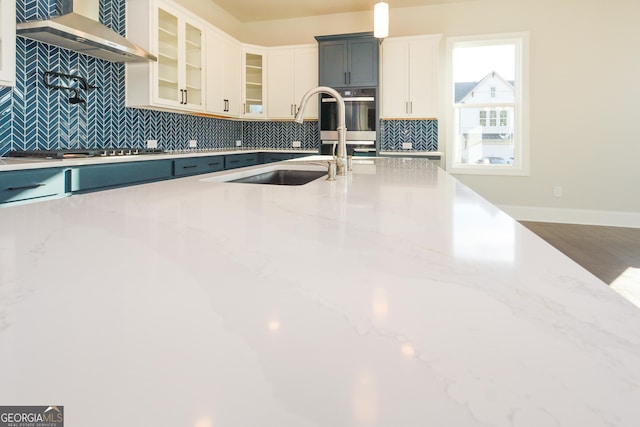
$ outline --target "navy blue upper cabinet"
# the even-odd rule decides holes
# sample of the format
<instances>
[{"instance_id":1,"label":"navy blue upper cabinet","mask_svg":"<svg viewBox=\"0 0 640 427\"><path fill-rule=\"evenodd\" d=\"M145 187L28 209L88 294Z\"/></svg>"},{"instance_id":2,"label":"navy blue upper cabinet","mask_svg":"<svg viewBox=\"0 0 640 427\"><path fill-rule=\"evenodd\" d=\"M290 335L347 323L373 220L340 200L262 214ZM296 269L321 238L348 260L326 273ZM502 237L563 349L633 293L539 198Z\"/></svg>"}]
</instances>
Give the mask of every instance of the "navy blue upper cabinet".
<instances>
[{"instance_id":1,"label":"navy blue upper cabinet","mask_svg":"<svg viewBox=\"0 0 640 427\"><path fill-rule=\"evenodd\" d=\"M319 47L319 84L336 88L353 87L378 87L379 53L379 41L370 33L358 33L334 36L320 36L316 37Z\"/></svg>"}]
</instances>

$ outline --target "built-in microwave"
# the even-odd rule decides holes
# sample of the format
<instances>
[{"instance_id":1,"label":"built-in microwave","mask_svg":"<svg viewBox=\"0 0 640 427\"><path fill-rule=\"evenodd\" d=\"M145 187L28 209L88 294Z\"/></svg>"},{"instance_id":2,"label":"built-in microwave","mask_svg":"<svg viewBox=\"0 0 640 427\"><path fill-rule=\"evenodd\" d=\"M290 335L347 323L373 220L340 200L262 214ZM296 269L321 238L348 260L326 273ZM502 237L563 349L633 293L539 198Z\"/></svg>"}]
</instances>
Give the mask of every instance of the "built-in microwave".
<instances>
[{"instance_id":1,"label":"built-in microwave","mask_svg":"<svg viewBox=\"0 0 640 427\"><path fill-rule=\"evenodd\" d=\"M363 152L369 150L375 153L375 148L377 137L377 124L378 120L377 111L376 88L351 88L349 89L336 89L345 100L345 110L346 142L348 151L352 152L355 148ZM320 108L321 152L328 155L332 146L337 143L337 100L329 94L323 94Z\"/></svg>"}]
</instances>

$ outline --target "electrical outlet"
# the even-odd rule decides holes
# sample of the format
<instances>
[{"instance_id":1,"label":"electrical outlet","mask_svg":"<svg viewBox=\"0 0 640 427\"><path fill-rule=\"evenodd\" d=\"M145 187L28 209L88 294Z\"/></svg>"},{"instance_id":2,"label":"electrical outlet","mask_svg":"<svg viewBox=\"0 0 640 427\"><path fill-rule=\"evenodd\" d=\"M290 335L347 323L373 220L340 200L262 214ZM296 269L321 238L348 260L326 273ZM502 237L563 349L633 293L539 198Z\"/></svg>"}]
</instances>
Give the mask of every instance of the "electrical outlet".
<instances>
[{"instance_id":1,"label":"electrical outlet","mask_svg":"<svg viewBox=\"0 0 640 427\"><path fill-rule=\"evenodd\" d=\"M156 140L147 140L146 147L150 149L154 149L158 147L158 141Z\"/></svg>"},{"instance_id":2,"label":"electrical outlet","mask_svg":"<svg viewBox=\"0 0 640 427\"><path fill-rule=\"evenodd\" d=\"M557 197L562 197L562 187L560 186L555 186L553 190L554 190L554 196Z\"/></svg>"},{"instance_id":3,"label":"electrical outlet","mask_svg":"<svg viewBox=\"0 0 640 427\"><path fill-rule=\"evenodd\" d=\"M196 148L197 146L197 140L189 140L189 148Z\"/></svg>"},{"instance_id":4,"label":"electrical outlet","mask_svg":"<svg viewBox=\"0 0 640 427\"><path fill-rule=\"evenodd\" d=\"M242 146L242 141L240 140L236 140L235 142L235 146L238 147Z\"/></svg>"},{"instance_id":5,"label":"electrical outlet","mask_svg":"<svg viewBox=\"0 0 640 427\"><path fill-rule=\"evenodd\" d=\"M412 143L410 142L403 142L402 145L402 149L408 150L412 149Z\"/></svg>"},{"instance_id":6,"label":"electrical outlet","mask_svg":"<svg viewBox=\"0 0 640 427\"><path fill-rule=\"evenodd\" d=\"M301 146L301 141L292 141L292 147L295 148L300 148Z\"/></svg>"}]
</instances>

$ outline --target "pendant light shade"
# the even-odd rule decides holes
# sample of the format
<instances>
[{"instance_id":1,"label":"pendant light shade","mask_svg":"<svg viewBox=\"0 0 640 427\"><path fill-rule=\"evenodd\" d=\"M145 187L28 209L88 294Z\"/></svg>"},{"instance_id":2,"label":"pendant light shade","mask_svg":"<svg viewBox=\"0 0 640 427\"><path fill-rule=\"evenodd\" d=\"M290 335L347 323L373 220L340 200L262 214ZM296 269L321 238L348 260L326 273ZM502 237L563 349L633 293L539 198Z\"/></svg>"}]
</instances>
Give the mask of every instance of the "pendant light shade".
<instances>
[{"instance_id":1,"label":"pendant light shade","mask_svg":"<svg viewBox=\"0 0 640 427\"><path fill-rule=\"evenodd\" d=\"M382 1L375 4L374 9L374 36L377 38L382 39L388 36L389 32L389 6L386 2Z\"/></svg>"}]
</instances>

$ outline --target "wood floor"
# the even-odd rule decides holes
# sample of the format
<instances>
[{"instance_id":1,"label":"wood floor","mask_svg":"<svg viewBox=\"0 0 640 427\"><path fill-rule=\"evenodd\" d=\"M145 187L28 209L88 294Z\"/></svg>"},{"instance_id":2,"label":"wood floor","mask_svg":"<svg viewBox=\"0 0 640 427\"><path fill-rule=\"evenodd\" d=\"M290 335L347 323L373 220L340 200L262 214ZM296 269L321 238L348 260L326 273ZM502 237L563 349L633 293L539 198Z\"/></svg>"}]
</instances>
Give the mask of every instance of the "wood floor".
<instances>
[{"instance_id":1,"label":"wood floor","mask_svg":"<svg viewBox=\"0 0 640 427\"><path fill-rule=\"evenodd\" d=\"M631 228L533 222L521 221L522 224L609 285L629 267L640 268L640 229Z\"/></svg>"}]
</instances>

